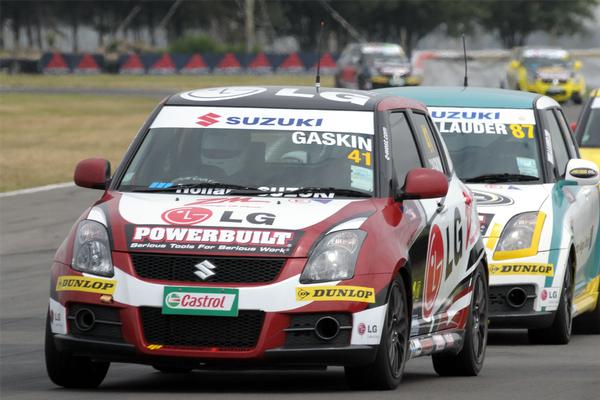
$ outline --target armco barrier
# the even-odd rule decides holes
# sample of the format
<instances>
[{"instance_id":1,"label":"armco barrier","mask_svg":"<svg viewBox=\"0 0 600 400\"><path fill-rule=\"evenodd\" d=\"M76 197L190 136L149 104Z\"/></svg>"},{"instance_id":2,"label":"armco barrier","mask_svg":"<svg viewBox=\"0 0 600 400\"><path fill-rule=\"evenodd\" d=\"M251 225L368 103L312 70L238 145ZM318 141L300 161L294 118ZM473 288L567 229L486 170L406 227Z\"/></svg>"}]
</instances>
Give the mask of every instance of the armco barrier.
<instances>
[{"instance_id":1,"label":"armco barrier","mask_svg":"<svg viewBox=\"0 0 600 400\"><path fill-rule=\"evenodd\" d=\"M260 53L227 53L223 54L209 53L180 54L172 53L138 53L121 54L117 61L117 72L123 74L153 74L157 75L178 74L260 74L279 73L283 74L314 73L318 61L316 53L306 52L296 52L289 54ZM107 63L102 55L93 54L45 53L40 60L40 71L47 74L89 73L108 72L105 67ZM321 74L334 74L337 56L328 52L321 55Z\"/></svg>"}]
</instances>

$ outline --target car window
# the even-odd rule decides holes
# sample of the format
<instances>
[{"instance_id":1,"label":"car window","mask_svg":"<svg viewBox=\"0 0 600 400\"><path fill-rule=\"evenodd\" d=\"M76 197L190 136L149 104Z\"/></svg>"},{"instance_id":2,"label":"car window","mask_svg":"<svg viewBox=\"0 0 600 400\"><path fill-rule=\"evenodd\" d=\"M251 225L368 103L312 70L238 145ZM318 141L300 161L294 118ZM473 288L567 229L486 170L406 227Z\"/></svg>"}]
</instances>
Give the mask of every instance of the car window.
<instances>
[{"instance_id":1,"label":"car window","mask_svg":"<svg viewBox=\"0 0 600 400\"><path fill-rule=\"evenodd\" d=\"M570 158L558 123L552 110L549 109L540 111L544 119L544 133L546 142L550 141L554 160L554 164L558 174L557 178L563 177L566 170L566 166Z\"/></svg>"},{"instance_id":2,"label":"car window","mask_svg":"<svg viewBox=\"0 0 600 400\"><path fill-rule=\"evenodd\" d=\"M370 194L374 193L373 166L374 154L372 150L374 118L372 112L362 112L237 108L195 107L165 106L159 113L122 179L120 189L124 191L136 191L180 185L204 185L217 184L255 187L268 192L287 192L303 187L314 187L346 189Z\"/></svg>"},{"instance_id":3,"label":"car window","mask_svg":"<svg viewBox=\"0 0 600 400\"><path fill-rule=\"evenodd\" d=\"M593 147L597 148L600 147L600 98L596 98L592 104L592 108L589 112L589 117L585 125L584 130L579 139L581 147ZM593 107L596 105L596 108Z\"/></svg>"},{"instance_id":4,"label":"car window","mask_svg":"<svg viewBox=\"0 0 600 400\"><path fill-rule=\"evenodd\" d=\"M574 158L578 158L579 156L575 142L574 136L571 131L567 123L563 113L561 109L555 109L554 112L560 126L562 134L566 142L570 159Z\"/></svg>"},{"instance_id":5,"label":"car window","mask_svg":"<svg viewBox=\"0 0 600 400\"><path fill-rule=\"evenodd\" d=\"M404 186L406 174L412 169L422 167L417 147L405 112L393 112L390 116L391 142L392 152L392 159L399 186Z\"/></svg>"},{"instance_id":6,"label":"car window","mask_svg":"<svg viewBox=\"0 0 600 400\"><path fill-rule=\"evenodd\" d=\"M424 114L413 113L412 116L416 136L422 150L426 167L438 170L438 171L445 172L443 166L442 159L432 132L427 120Z\"/></svg>"},{"instance_id":7,"label":"car window","mask_svg":"<svg viewBox=\"0 0 600 400\"><path fill-rule=\"evenodd\" d=\"M542 176L542 168L540 148L538 144L539 128L536 124L535 116L532 109L512 109L449 107L428 107L432 118L444 140L457 175L462 179L468 182L539 182Z\"/></svg>"}]
</instances>

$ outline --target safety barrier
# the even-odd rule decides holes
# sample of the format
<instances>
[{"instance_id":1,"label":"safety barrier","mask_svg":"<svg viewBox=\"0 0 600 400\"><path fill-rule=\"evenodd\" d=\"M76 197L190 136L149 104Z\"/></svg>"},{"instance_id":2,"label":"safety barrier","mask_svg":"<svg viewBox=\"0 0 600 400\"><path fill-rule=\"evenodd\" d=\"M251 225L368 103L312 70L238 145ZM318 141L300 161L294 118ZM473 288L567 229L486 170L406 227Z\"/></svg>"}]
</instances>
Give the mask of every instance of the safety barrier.
<instances>
[{"instance_id":1,"label":"safety barrier","mask_svg":"<svg viewBox=\"0 0 600 400\"><path fill-rule=\"evenodd\" d=\"M153 74L157 75L180 74L261 74L280 73L285 74L314 73L318 60L318 54L307 52L295 52L290 54L252 53L227 53L223 54L209 53L182 54L164 53L121 54L118 58L115 70L108 71L108 63L103 55L86 53L82 54L58 53L45 53L40 60L40 72L51 74L62 74L73 73L90 74L103 72L117 72L121 74ZM323 53L320 60L322 75L335 73L337 55L329 53Z\"/></svg>"}]
</instances>

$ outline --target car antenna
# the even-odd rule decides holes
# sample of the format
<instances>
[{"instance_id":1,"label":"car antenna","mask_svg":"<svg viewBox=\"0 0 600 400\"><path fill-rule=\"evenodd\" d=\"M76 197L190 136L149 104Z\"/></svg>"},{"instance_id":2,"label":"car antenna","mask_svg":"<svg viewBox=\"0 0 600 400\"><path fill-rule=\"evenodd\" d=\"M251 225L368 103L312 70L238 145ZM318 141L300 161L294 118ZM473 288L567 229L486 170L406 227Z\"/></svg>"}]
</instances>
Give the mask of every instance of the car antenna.
<instances>
[{"instance_id":1,"label":"car antenna","mask_svg":"<svg viewBox=\"0 0 600 400\"><path fill-rule=\"evenodd\" d=\"M320 72L321 50L321 44L323 32L324 25L324 21L320 21L320 30L318 38L317 51L317 67L316 71L315 88L317 93L319 92L320 84Z\"/></svg>"},{"instance_id":2,"label":"car antenna","mask_svg":"<svg viewBox=\"0 0 600 400\"><path fill-rule=\"evenodd\" d=\"M468 73L467 67L467 63L466 44L465 36L463 33L462 36L463 47L464 57L464 64L465 68L464 81L464 86L465 88L468 87L468 76L467 71Z\"/></svg>"}]
</instances>

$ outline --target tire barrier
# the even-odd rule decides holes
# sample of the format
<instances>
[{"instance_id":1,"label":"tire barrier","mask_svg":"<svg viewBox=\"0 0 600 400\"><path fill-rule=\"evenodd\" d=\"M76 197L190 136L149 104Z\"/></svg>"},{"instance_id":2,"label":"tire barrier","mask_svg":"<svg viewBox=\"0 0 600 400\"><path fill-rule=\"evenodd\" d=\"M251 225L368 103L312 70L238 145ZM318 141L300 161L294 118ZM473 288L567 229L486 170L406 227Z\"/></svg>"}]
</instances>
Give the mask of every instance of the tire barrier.
<instances>
[{"instance_id":1,"label":"tire barrier","mask_svg":"<svg viewBox=\"0 0 600 400\"><path fill-rule=\"evenodd\" d=\"M252 53L227 53L223 54L211 53L178 54L174 53L138 53L122 54L118 57L116 64L116 71L109 71L107 67L108 63L103 55L86 53L82 54L60 53L45 53L40 60L40 72L48 74L62 74L73 73L88 74L104 72L115 72L123 74L139 75L144 74L160 75L183 74L265 74L280 73L285 74L314 73L318 62L318 57L316 53L304 52L295 52L290 54ZM323 53L320 59L322 74L326 75L335 73L337 55L329 53Z\"/></svg>"}]
</instances>

